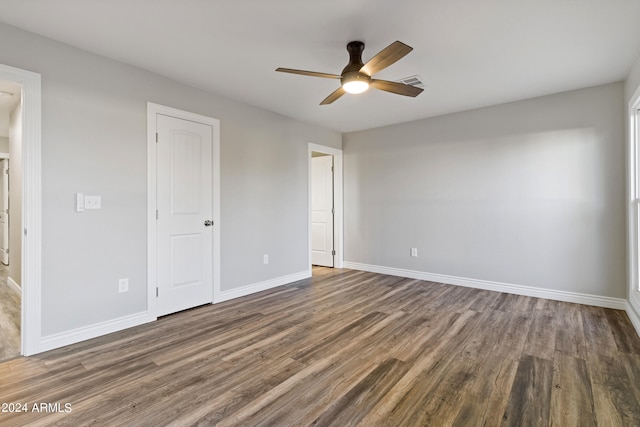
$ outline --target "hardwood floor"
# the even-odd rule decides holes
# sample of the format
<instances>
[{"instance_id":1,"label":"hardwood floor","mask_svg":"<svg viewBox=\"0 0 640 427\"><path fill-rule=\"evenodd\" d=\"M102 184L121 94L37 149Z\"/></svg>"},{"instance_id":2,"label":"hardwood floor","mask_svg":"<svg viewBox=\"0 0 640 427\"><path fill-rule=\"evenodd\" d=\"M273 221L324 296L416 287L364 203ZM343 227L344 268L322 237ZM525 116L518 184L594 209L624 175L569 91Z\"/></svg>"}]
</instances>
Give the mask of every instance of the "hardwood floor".
<instances>
[{"instance_id":1,"label":"hardwood floor","mask_svg":"<svg viewBox=\"0 0 640 427\"><path fill-rule=\"evenodd\" d=\"M20 355L21 341L20 333L21 311L21 294L7 283L8 269L9 268L0 263L0 361L2 361L16 357Z\"/></svg>"},{"instance_id":2,"label":"hardwood floor","mask_svg":"<svg viewBox=\"0 0 640 427\"><path fill-rule=\"evenodd\" d=\"M0 364L0 400L7 404L26 403L26 412L0 412L0 426L164 425L287 426L640 426L640 340L624 312L348 270L316 268L311 279L224 303L205 306L166 317L149 324L28 358L22 357Z\"/></svg>"}]
</instances>

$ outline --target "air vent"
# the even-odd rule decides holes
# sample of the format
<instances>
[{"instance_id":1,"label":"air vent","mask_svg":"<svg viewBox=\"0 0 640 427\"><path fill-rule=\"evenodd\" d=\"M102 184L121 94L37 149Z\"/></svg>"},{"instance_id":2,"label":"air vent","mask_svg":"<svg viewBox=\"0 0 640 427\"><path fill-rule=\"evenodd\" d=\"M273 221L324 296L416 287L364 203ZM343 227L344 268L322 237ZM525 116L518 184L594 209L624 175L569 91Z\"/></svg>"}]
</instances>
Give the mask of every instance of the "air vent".
<instances>
[{"instance_id":1,"label":"air vent","mask_svg":"<svg viewBox=\"0 0 640 427\"><path fill-rule=\"evenodd\" d=\"M415 76L410 76L396 81L399 83L401 83L417 87L424 88L425 86L423 82L421 77L417 75L413 75Z\"/></svg>"}]
</instances>

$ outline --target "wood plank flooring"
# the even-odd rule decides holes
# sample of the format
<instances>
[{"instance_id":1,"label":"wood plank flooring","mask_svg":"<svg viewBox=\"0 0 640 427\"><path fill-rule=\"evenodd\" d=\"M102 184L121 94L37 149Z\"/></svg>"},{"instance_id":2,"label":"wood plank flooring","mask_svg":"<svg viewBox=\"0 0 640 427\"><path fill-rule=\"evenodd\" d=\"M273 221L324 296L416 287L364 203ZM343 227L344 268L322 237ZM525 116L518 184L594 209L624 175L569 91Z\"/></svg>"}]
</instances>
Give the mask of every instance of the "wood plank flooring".
<instances>
[{"instance_id":1,"label":"wood plank flooring","mask_svg":"<svg viewBox=\"0 0 640 427\"><path fill-rule=\"evenodd\" d=\"M21 310L21 297L20 292L7 283L8 271L8 267L0 263L0 361L11 359L20 355L21 341L20 332Z\"/></svg>"},{"instance_id":2,"label":"wood plank flooring","mask_svg":"<svg viewBox=\"0 0 640 427\"><path fill-rule=\"evenodd\" d=\"M0 402L25 405L26 412L0 412L0 425L5 426L122 426L518 426L640 426L640 341L624 312L349 270L314 268L314 278L220 304L205 306L166 317L149 324L28 358L20 357L0 364ZM15 411L18 407L6 405L2 409Z\"/></svg>"}]
</instances>

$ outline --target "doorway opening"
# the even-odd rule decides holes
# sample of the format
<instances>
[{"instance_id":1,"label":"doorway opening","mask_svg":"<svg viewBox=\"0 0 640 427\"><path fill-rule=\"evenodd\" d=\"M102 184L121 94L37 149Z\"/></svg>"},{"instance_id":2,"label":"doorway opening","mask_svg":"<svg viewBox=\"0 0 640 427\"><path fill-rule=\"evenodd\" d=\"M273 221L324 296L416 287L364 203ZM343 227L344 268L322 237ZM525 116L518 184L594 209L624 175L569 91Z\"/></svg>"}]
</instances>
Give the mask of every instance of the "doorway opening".
<instances>
[{"instance_id":1,"label":"doorway opening","mask_svg":"<svg viewBox=\"0 0 640 427\"><path fill-rule=\"evenodd\" d=\"M2 306L0 316L0 335L2 346L0 350L0 360L5 360L22 354L29 355L37 353L40 347L40 317L41 237L40 233L41 203L40 135L41 119L40 115L41 99L39 74L0 64L0 161L1 165L0 176L0 282L2 293L0 300Z\"/></svg>"},{"instance_id":2,"label":"doorway opening","mask_svg":"<svg viewBox=\"0 0 640 427\"><path fill-rule=\"evenodd\" d=\"M0 361L11 359L21 354L21 318L22 309L21 250L22 242L21 235L22 179L20 163L22 146L22 89L19 84L9 81L0 81Z\"/></svg>"},{"instance_id":3,"label":"doorway opening","mask_svg":"<svg viewBox=\"0 0 640 427\"><path fill-rule=\"evenodd\" d=\"M309 216L308 222L309 240L309 268L314 265L339 268L343 268L343 218L342 173L342 150L310 143L308 149L308 188L309 200L308 206Z\"/></svg>"},{"instance_id":4,"label":"doorway opening","mask_svg":"<svg viewBox=\"0 0 640 427\"><path fill-rule=\"evenodd\" d=\"M3 95L11 99L19 94L19 100L13 99L17 104L10 115L9 156L9 233L7 281L19 295L19 304L20 354L28 356L43 351L41 336L41 176L41 74L0 64L0 83L13 85L6 91L14 95Z\"/></svg>"},{"instance_id":5,"label":"doorway opening","mask_svg":"<svg viewBox=\"0 0 640 427\"><path fill-rule=\"evenodd\" d=\"M334 196L333 192L334 170L334 159L332 155L316 152L312 152L311 167L311 241L312 247L311 260L312 266L334 267L334 259L336 252L334 248L335 244L334 239Z\"/></svg>"}]
</instances>

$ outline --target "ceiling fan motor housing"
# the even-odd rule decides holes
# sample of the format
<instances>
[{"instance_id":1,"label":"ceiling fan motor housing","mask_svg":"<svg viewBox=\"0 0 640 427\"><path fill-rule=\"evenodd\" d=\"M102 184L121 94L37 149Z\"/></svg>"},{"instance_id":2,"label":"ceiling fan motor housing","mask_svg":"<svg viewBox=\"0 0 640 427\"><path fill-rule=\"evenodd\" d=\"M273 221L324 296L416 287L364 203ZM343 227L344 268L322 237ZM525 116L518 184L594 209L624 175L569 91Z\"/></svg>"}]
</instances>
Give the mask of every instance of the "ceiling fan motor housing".
<instances>
[{"instance_id":1,"label":"ceiling fan motor housing","mask_svg":"<svg viewBox=\"0 0 640 427\"><path fill-rule=\"evenodd\" d=\"M342 72L342 76L345 77L345 74L355 72L359 72L364 65L362 59L362 55L365 46L363 42L359 41L352 41L347 44L347 50L350 57L349 62Z\"/></svg>"},{"instance_id":2,"label":"ceiling fan motor housing","mask_svg":"<svg viewBox=\"0 0 640 427\"><path fill-rule=\"evenodd\" d=\"M364 65L362 59L362 55L365 46L363 42L359 41L352 41L347 44L347 50L350 57L349 62L346 67L342 70L341 77L341 84L343 85L348 82L361 81L370 84L371 80L370 76L360 71Z\"/></svg>"}]
</instances>

